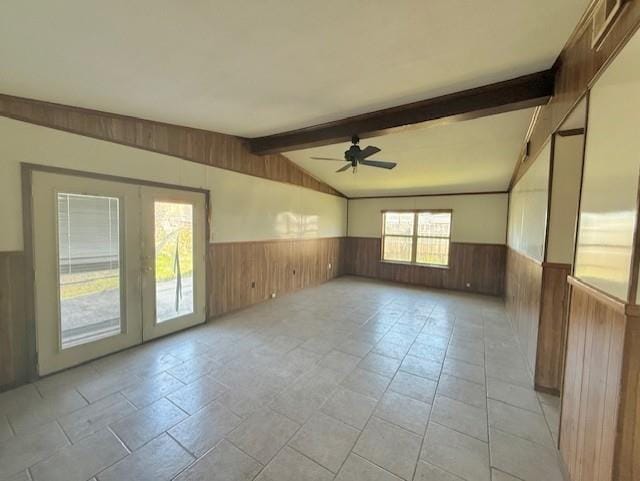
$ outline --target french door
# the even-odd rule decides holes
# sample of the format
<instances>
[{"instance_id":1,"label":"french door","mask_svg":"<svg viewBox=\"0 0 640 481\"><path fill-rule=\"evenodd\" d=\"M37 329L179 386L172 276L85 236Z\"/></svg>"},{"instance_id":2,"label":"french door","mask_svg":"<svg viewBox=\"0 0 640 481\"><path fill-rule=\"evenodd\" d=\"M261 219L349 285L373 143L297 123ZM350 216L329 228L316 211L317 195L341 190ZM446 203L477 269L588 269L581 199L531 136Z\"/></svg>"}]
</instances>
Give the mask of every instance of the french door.
<instances>
[{"instance_id":1,"label":"french door","mask_svg":"<svg viewBox=\"0 0 640 481\"><path fill-rule=\"evenodd\" d=\"M205 321L205 197L202 193L144 186L101 179L34 171L32 178L32 236L33 240L36 331L39 374L45 375Z\"/></svg>"}]
</instances>

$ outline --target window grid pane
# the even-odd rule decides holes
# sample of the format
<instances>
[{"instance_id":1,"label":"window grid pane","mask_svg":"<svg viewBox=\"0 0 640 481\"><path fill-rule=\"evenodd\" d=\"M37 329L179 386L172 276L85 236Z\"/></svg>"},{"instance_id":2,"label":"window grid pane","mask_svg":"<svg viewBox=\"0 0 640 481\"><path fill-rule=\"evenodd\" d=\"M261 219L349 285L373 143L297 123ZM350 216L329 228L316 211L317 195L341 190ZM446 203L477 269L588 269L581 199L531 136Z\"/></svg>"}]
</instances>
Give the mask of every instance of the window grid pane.
<instances>
[{"instance_id":1,"label":"window grid pane","mask_svg":"<svg viewBox=\"0 0 640 481\"><path fill-rule=\"evenodd\" d=\"M417 238L416 262L420 264L424 264L445 266L448 265L449 253L449 238L422 237Z\"/></svg>"},{"instance_id":2,"label":"window grid pane","mask_svg":"<svg viewBox=\"0 0 640 481\"><path fill-rule=\"evenodd\" d=\"M421 237L435 237L446 238L450 237L451 213L447 212L446 213L440 212L422 212L418 214L418 230L417 235Z\"/></svg>"},{"instance_id":3,"label":"window grid pane","mask_svg":"<svg viewBox=\"0 0 640 481\"><path fill-rule=\"evenodd\" d=\"M413 239L412 237L390 236L385 236L384 241L384 247L383 258L384 260L404 262L411 262L412 258L412 249Z\"/></svg>"},{"instance_id":4,"label":"window grid pane","mask_svg":"<svg viewBox=\"0 0 640 481\"><path fill-rule=\"evenodd\" d=\"M415 217L414 213L390 212L384 213L384 235L397 235L404 236L402 235L412 236L414 233L414 219Z\"/></svg>"}]
</instances>

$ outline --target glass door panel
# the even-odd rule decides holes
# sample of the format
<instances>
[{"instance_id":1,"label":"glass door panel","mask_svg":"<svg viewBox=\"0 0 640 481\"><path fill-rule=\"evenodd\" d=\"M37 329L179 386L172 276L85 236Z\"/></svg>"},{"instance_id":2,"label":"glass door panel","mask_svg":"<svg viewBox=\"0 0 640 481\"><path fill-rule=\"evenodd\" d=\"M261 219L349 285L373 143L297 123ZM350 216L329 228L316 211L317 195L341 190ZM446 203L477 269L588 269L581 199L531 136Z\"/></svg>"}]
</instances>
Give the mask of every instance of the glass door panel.
<instances>
[{"instance_id":1,"label":"glass door panel","mask_svg":"<svg viewBox=\"0 0 640 481\"><path fill-rule=\"evenodd\" d=\"M120 221L120 198L114 197L82 195L62 192L57 194L58 268L61 344L61 348L65 349L122 333L121 320Z\"/></svg>"},{"instance_id":2,"label":"glass door panel","mask_svg":"<svg viewBox=\"0 0 640 481\"><path fill-rule=\"evenodd\" d=\"M193 313L194 306L193 301L193 205L189 204L155 201L154 206L155 260L156 305L156 322L161 323L179 317Z\"/></svg>"},{"instance_id":3,"label":"glass door panel","mask_svg":"<svg viewBox=\"0 0 640 481\"><path fill-rule=\"evenodd\" d=\"M205 195L201 193L153 187L142 187L142 205L143 267L143 292L144 340L150 339L204 322L206 317L205 280L205 229Z\"/></svg>"}]
</instances>

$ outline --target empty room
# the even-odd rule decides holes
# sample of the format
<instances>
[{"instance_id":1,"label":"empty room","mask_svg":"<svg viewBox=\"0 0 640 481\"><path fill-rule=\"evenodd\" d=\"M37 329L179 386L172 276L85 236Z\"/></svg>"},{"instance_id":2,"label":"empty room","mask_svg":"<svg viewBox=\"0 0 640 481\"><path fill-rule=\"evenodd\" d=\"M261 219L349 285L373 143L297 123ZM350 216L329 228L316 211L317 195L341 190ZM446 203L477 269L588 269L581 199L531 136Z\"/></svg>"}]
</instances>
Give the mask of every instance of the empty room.
<instances>
[{"instance_id":1,"label":"empty room","mask_svg":"<svg viewBox=\"0 0 640 481\"><path fill-rule=\"evenodd\" d=\"M0 13L0 481L640 481L640 0L429 0L257 1L219 0L155 1L3 0Z\"/></svg>"}]
</instances>

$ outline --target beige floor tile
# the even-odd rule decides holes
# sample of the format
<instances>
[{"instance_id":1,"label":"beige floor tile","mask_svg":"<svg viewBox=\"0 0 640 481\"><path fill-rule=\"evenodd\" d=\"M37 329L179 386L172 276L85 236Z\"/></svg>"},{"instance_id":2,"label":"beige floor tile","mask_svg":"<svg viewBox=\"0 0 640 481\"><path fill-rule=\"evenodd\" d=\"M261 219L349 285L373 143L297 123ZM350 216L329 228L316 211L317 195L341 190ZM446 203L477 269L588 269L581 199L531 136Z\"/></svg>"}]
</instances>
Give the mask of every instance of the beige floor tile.
<instances>
[{"instance_id":1,"label":"beige floor tile","mask_svg":"<svg viewBox=\"0 0 640 481\"><path fill-rule=\"evenodd\" d=\"M524 387L532 387L533 381L531 373L525 368L512 365L501 365L493 364L489 362L486 366L486 370L487 376L498 379L502 381L523 386Z\"/></svg>"},{"instance_id":2,"label":"beige floor tile","mask_svg":"<svg viewBox=\"0 0 640 481\"><path fill-rule=\"evenodd\" d=\"M120 441L106 428L83 439L76 444L65 447L59 450L51 457L31 467L30 470L34 481L85 481L129 454Z\"/></svg>"},{"instance_id":3,"label":"beige floor tile","mask_svg":"<svg viewBox=\"0 0 640 481\"><path fill-rule=\"evenodd\" d=\"M463 479L436 466L424 461L419 461L414 479L414 481L464 481Z\"/></svg>"},{"instance_id":4,"label":"beige floor tile","mask_svg":"<svg viewBox=\"0 0 640 481\"><path fill-rule=\"evenodd\" d=\"M399 371L395 376L388 389L429 404L432 404L436 392L437 382L405 372Z\"/></svg>"},{"instance_id":5,"label":"beige floor tile","mask_svg":"<svg viewBox=\"0 0 640 481\"><path fill-rule=\"evenodd\" d=\"M518 385L511 384L489 377L487 381L488 397L502 402L534 412L541 413L541 407L535 392L532 388L523 387Z\"/></svg>"},{"instance_id":6,"label":"beige floor tile","mask_svg":"<svg viewBox=\"0 0 640 481\"><path fill-rule=\"evenodd\" d=\"M380 418L420 435L423 436L427 425L431 408L431 405L425 403L392 391L387 391L378 404L374 414Z\"/></svg>"},{"instance_id":7,"label":"beige floor tile","mask_svg":"<svg viewBox=\"0 0 640 481\"><path fill-rule=\"evenodd\" d=\"M350 454L334 481L400 481L401 479L389 472L375 465L363 458L354 454Z\"/></svg>"},{"instance_id":8,"label":"beige floor tile","mask_svg":"<svg viewBox=\"0 0 640 481\"><path fill-rule=\"evenodd\" d=\"M485 362L484 351L479 351L475 349L472 349L458 345L450 345L447 351L447 357L463 361L472 364L480 366L484 366Z\"/></svg>"},{"instance_id":9,"label":"beige floor tile","mask_svg":"<svg viewBox=\"0 0 640 481\"><path fill-rule=\"evenodd\" d=\"M87 405L87 403L84 399L74 388L69 389L62 389L52 392L44 399L38 401L25 404L19 408L12 409L8 414L11 425L17 434L25 434L32 431L39 426L51 422L64 415L77 410Z\"/></svg>"},{"instance_id":10,"label":"beige floor tile","mask_svg":"<svg viewBox=\"0 0 640 481\"><path fill-rule=\"evenodd\" d=\"M458 476L467 481L490 481L489 460L489 447L487 443L435 423L430 423L422 447L420 458L425 461Z\"/></svg>"},{"instance_id":11,"label":"beige floor tile","mask_svg":"<svg viewBox=\"0 0 640 481\"><path fill-rule=\"evenodd\" d=\"M353 391L339 387L333 393L324 404L321 409L324 413L360 430L364 428L376 405L377 401L374 399Z\"/></svg>"},{"instance_id":12,"label":"beige floor tile","mask_svg":"<svg viewBox=\"0 0 640 481\"><path fill-rule=\"evenodd\" d=\"M489 400L488 406L489 410L489 424L492 427L551 448L555 447L544 416L494 400Z\"/></svg>"},{"instance_id":13,"label":"beige floor tile","mask_svg":"<svg viewBox=\"0 0 640 481\"><path fill-rule=\"evenodd\" d=\"M486 442L488 441L487 418L487 413L485 409L481 409L447 397L436 395L435 401L432 409L431 420L437 423Z\"/></svg>"},{"instance_id":14,"label":"beige floor tile","mask_svg":"<svg viewBox=\"0 0 640 481\"><path fill-rule=\"evenodd\" d=\"M384 393L391 380L391 378L366 370L357 368L342 381L341 385L346 388L353 391L358 392L372 398L379 399Z\"/></svg>"},{"instance_id":15,"label":"beige floor tile","mask_svg":"<svg viewBox=\"0 0 640 481\"><path fill-rule=\"evenodd\" d=\"M132 452L152 439L174 426L187 417L187 414L166 399L162 399L150 405L129 415L110 425L110 427L114 432L125 444Z\"/></svg>"},{"instance_id":16,"label":"beige floor tile","mask_svg":"<svg viewBox=\"0 0 640 481\"><path fill-rule=\"evenodd\" d=\"M209 376L204 376L195 380L191 383L178 389L167 396L168 399L189 414L193 414L203 407L216 399L229 389Z\"/></svg>"},{"instance_id":17,"label":"beige floor tile","mask_svg":"<svg viewBox=\"0 0 640 481\"><path fill-rule=\"evenodd\" d=\"M360 456L406 480L412 480L420 448L421 437L406 430L378 418L372 417L363 431L353 451Z\"/></svg>"},{"instance_id":18,"label":"beige floor tile","mask_svg":"<svg viewBox=\"0 0 640 481\"><path fill-rule=\"evenodd\" d=\"M445 357L446 348L439 347L429 344L424 344L420 342L415 342L409 350L408 355L421 358L430 360L442 363Z\"/></svg>"},{"instance_id":19,"label":"beige floor tile","mask_svg":"<svg viewBox=\"0 0 640 481\"><path fill-rule=\"evenodd\" d=\"M428 359L407 355L404 359L400 367L400 370L412 374L436 381L439 379L442 367L442 363Z\"/></svg>"},{"instance_id":20,"label":"beige floor tile","mask_svg":"<svg viewBox=\"0 0 640 481\"><path fill-rule=\"evenodd\" d=\"M289 443L292 448L305 455L336 474L353 447L360 433L361 432L333 418L321 413L316 413L302 427Z\"/></svg>"},{"instance_id":21,"label":"beige floor tile","mask_svg":"<svg viewBox=\"0 0 640 481\"><path fill-rule=\"evenodd\" d=\"M523 481L511 475L498 470L492 468L492 481Z\"/></svg>"},{"instance_id":22,"label":"beige floor tile","mask_svg":"<svg viewBox=\"0 0 640 481\"><path fill-rule=\"evenodd\" d=\"M22 471L36 463L45 459L51 455L58 449L65 447L69 444L66 437L57 422L53 422L39 427L31 433L20 436L13 437L0 444L0 479L4 478Z\"/></svg>"},{"instance_id":23,"label":"beige floor tile","mask_svg":"<svg viewBox=\"0 0 640 481\"><path fill-rule=\"evenodd\" d=\"M391 378L396 372L401 364L400 360L389 357L383 356L379 354L371 352L358 364L359 368L371 371Z\"/></svg>"},{"instance_id":24,"label":"beige floor tile","mask_svg":"<svg viewBox=\"0 0 640 481\"><path fill-rule=\"evenodd\" d=\"M185 384L167 373L162 373L147 379L139 383L122 390L122 394L133 404L138 408L142 408L163 397L183 387Z\"/></svg>"},{"instance_id":25,"label":"beige floor tile","mask_svg":"<svg viewBox=\"0 0 640 481\"><path fill-rule=\"evenodd\" d=\"M5 415L0 415L0 443L8 439L13 436L13 432L9 424L8 419Z\"/></svg>"},{"instance_id":26,"label":"beige floor tile","mask_svg":"<svg viewBox=\"0 0 640 481\"><path fill-rule=\"evenodd\" d=\"M382 339L374 348L372 352L388 357L394 358L400 360L404 358L410 348L410 344L398 344Z\"/></svg>"},{"instance_id":27,"label":"beige floor tile","mask_svg":"<svg viewBox=\"0 0 640 481\"><path fill-rule=\"evenodd\" d=\"M333 473L301 454L291 448L285 447L265 468L255 479L258 481L331 481L334 477Z\"/></svg>"},{"instance_id":28,"label":"beige floor tile","mask_svg":"<svg viewBox=\"0 0 640 481\"><path fill-rule=\"evenodd\" d=\"M121 481L125 480L138 481L169 481L195 459L169 436L164 434L105 470L97 476L99 481Z\"/></svg>"},{"instance_id":29,"label":"beige floor tile","mask_svg":"<svg viewBox=\"0 0 640 481\"><path fill-rule=\"evenodd\" d=\"M368 354L374 346L372 343L365 342L352 339L350 339L338 344L336 347L337 350L362 358Z\"/></svg>"},{"instance_id":30,"label":"beige floor tile","mask_svg":"<svg viewBox=\"0 0 640 481\"><path fill-rule=\"evenodd\" d=\"M98 431L107 426L132 413L136 410L134 406L120 394L116 393L104 398L59 419L60 424L73 443L88 435Z\"/></svg>"},{"instance_id":31,"label":"beige floor tile","mask_svg":"<svg viewBox=\"0 0 640 481\"><path fill-rule=\"evenodd\" d=\"M301 348L318 354L325 355L332 351L335 347L336 343L322 337L312 337L304 342L300 347Z\"/></svg>"},{"instance_id":32,"label":"beige floor tile","mask_svg":"<svg viewBox=\"0 0 640 481\"><path fill-rule=\"evenodd\" d=\"M138 385L142 382L142 378L126 372L115 372L113 373L103 373L92 379L82 383L77 386L78 390L91 404L99 400L123 390L129 387Z\"/></svg>"},{"instance_id":33,"label":"beige floor tile","mask_svg":"<svg viewBox=\"0 0 640 481\"><path fill-rule=\"evenodd\" d=\"M483 385L485 385L485 372L483 367L479 366L455 359L451 358L445 360L443 367L443 373Z\"/></svg>"},{"instance_id":34,"label":"beige floor tile","mask_svg":"<svg viewBox=\"0 0 640 481\"><path fill-rule=\"evenodd\" d=\"M281 448L287 443L300 427L299 424L272 410L267 409L259 412L255 413L230 433L226 436L230 441L252 457L264 464L268 464Z\"/></svg>"},{"instance_id":35,"label":"beige floor tile","mask_svg":"<svg viewBox=\"0 0 640 481\"><path fill-rule=\"evenodd\" d=\"M214 402L186 419L169 430L169 434L196 457L200 457L220 441L223 437L234 429L241 423L242 419L218 402Z\"/></svg>"},{"instance_id":36,"label":"beige floor tile","mask_svg":"<svg viewBox=\"0 0 640 481\"><path fill-rule=\"evenodd\" d=\"M262 468L260 464L228 442L223 440L216 447L201 458L194 464L181 473L174 481L251 481Z\"/></svg>"},{"instance_id":37,"label":"beige floor tile","mask_svg":"<svg viewBox=\"0 0 640 481\"><path fill-rule=\"evenodd\" d=\"M445 374L443 374L440 379L437 389L437 394L448 397L482 409L486 409L486 392L484 386L470 381Z\"/></svg>"},{"instance_id":38,"label":"beige floor tile","mask_svg":"<svg viewBox=\"0 0 640 481\"><path fill-rule=\"evenodd\" d=\"M563 476L560 469L556 450L539 445L496 429L491 429L491 456L493 467L526 481L563 481Z\"/></svg>"},{"instance_id":39,"label":"beige floor tile","mask_svg":"<svg viewBox=\"0 0 640 481\"><path fill-rule=\"evenodd\" d=\"M219 363L205 356L201 356L186 360L182 363L167 370L168 373L185 384L189 384L199 378L208 374L213 370L220 367Z\"/></svg>"},{"instance_id":40,"label":"beige floor tile","mask_svg":"<svg viewBox=\"0 0 640 481\"><path fill-rule=\"evenodd\" d=\"M360 362L361 358L353 355L342 352L337 350L333 350L326 355L323 359L319 361L318 365L322 367L330 369L346 375L352 371L356 366Z\"/></svg>"}]
</instances>

